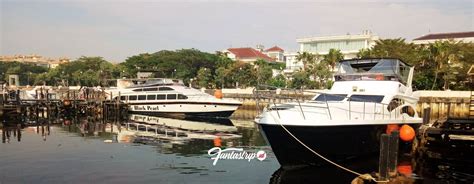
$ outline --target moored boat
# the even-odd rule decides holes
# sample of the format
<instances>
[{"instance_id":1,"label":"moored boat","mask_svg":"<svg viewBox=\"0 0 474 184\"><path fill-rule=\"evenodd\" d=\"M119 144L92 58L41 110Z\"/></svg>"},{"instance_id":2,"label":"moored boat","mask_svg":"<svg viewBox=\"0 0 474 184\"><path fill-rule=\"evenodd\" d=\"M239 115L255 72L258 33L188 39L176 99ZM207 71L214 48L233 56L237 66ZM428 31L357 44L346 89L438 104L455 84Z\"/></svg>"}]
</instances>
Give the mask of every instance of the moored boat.
<instances>
[{"instance_id":1,"label":"moored boat","mask_svg":"<svg viewBox=\"0 0 474 184\"><path fill-rule=\"evenodd\" d=\"M119 81L120 86L116 89L107 90L112 97L130 105L129 110L133 113L158 115L176 117L194 117L217 118L228 118L242 103L235 100L216 98L216 97L192 88L185 86L180 80L156 78L154 79L148 79L140 83L136 83L128 82L129 85L122 85L127 83L127 81Z\"/></svg>"},{"instance_id":2,"label":"moored boat","mask_svg":"<svg viewBox=\"0 0 474 184\"><path fill-rule=\"evenodd\" d=\"M271 106L264 111L257 122L263 134L276 156L280 164L284 167L289 167L305 165L317 165L327 163L311 151L310 149L333 161L339 161L357 157L372 155L378 153L380 135L386 131L388 125L402 125L407 124L415 127L421 124L422 120L415 111L418 98L413 93L411 86L414 68L397 59L354 59L340 61L333 86L327 93L317 93L311 100L301 103L290 103Z\"/></svg>"}]
</instances>

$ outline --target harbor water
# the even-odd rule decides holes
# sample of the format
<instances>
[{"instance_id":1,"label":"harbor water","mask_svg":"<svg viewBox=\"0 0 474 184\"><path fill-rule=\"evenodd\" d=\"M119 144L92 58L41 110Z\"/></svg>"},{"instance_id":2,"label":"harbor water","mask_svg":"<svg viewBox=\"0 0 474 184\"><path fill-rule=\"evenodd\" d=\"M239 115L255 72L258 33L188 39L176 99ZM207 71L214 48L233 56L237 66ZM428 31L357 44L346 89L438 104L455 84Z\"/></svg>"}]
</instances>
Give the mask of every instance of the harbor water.
<instances>
[{"instance_id":1,"label":"harbor water","mask_svg":"<svg viewBox=\"0 0 474 184\"><path fill-rule=\"evenodd\" d=\"M331 165L287 170L281 169L279 164L269 145L265 141L255 123L250 120L198 120L176 119L132 114L128 120L116 121L96 120L90 117L79 117L71 119L61 119L39 125L19 127L15 126L2 126L2 144L0 144L0 183L350 183L356 176ZM417 173L415 166L409 174L409 183L444 183L452 181L470 182L473 176L465 175L466 171L458 172L455 167L436 164ZM220 159L215 163L208 151L217 146L222 149L233 148L240 148L249 153L265 152L266 156L263 160L255 159L250 160L240 159ZM359 158L343 165L359 172L366 173L377 171L378 157ZM412 159L408 158L403 164L414 166Z\"/></svg>"}]
</instances>

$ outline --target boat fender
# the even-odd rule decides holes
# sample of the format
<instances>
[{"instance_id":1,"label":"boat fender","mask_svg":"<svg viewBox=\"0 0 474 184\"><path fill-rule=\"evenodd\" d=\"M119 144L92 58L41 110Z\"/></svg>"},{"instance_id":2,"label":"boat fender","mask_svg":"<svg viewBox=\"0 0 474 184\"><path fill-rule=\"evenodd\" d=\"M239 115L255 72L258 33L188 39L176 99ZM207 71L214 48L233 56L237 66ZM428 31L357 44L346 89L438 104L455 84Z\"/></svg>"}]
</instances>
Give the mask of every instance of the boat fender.
<instances>
[{"instance_id":1,"label":"boat fender","mask_svg":"<svg viewBox=\"0 0 474 184\"><path fill-rule=\"evenodd\" d=\"M394 131L398 131L400 129L399 125L395 124L389 124L388 126L387 124L386 130L386 134L391 135L392 132Z\"/></svg>"},{"instance_id":2,"label":"boat fender","mask_svg":"<svg viewBox=\"0 0 474 184\"><path fill-rule=\"evenodd\" d=\"M218 89L214 92L214 96L219 99L222 99L223 97L222 90Z\"/></svg>"},{"instance_id":3,"label":"boat fender","mask_svg":"<svg viewBox=\"0 0 474 184\"><path fill-rule=\"evenodd\" d=\"M407 125L403 125L400 129L400 138L404 141L409 142L413 140L415 136L415 131L411 126Z\"/></svg>"},{"instance_id":4,"label":"boat fender","mask_svg":"<svg viewBox=\"0 0 474 184\"><path fill-rule=\"evenodd\" d=\"M384 75L382 74L377 74L375 78L377 80L384 80Z\"/></svg>"}]
</instances>

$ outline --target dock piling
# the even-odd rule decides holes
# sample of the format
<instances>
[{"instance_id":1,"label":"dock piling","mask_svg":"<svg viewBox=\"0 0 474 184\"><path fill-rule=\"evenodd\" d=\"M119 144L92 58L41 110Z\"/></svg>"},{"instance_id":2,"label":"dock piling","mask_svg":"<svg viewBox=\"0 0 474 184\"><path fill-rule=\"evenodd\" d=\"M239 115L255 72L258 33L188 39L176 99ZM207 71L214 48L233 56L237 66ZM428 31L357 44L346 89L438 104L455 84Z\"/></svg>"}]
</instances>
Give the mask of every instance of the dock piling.
<instances>
[{"instance_id":1,"label":"dock piling","mask_svg":"<svg viewBox=\"0 0 474 184\"><path fill-rule=\"evenodd\" d=\"M379 166L379 179L380 181L384 181L388 179L389 177L389 165L388 161L389 155L389 148L390 136L386 134L382 134L380 138L380 147Z\"/></svg>"}]
</instances>

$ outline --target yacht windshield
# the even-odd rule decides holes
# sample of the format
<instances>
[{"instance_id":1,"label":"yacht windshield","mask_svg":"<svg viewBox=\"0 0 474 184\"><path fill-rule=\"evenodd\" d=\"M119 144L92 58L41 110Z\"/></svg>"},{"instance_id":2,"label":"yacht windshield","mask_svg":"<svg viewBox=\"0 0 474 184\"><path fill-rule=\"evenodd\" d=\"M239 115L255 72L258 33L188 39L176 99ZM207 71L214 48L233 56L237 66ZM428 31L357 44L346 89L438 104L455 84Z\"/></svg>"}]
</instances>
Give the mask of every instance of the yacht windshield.
<instances>
[{"instance_id":1,"label":"yacht windshield","mask_svg":"<svg viewBox=\"0 0 474 184\"><path fill-rule=\"evenodd\" d=\"M384 97L383 95L351 95L349 99L349 101L362 102L372 102L381 103Z\"/></svg>"},{"instance_id":2,"label":"yacht windshield","mask_svg":"<svg viewBox=\"0 0 474 184\"><path fill-rule=\"evenodd\" d=\"M344 98L348 95L346 94L321 94L317 96L314 100L315 101L320 101L324 102L329 101L340 101L344 100Z\"/></svg>"},{"instance_id":3,"label":"yacht windshield","mask_svg":"<svg viewBox=\"0 0 474 184\"><path fill-rule=\"evenodd\" d=\"M366 80L389 80L398 81L406 84L408 78L410 66L401 61L397 59L355 59L353 60L344 60L338 63L338 70L335 76L336 81L343 81Z\"/></svg>"}]
</instances>

